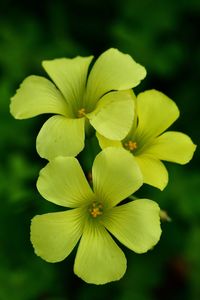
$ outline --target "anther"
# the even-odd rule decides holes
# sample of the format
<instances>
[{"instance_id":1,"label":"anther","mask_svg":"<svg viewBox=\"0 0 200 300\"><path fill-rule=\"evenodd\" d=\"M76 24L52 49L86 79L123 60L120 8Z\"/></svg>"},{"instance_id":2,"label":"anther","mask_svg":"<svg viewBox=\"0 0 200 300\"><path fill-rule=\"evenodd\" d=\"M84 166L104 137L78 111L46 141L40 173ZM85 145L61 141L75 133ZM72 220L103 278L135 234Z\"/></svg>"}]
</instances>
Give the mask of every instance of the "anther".
<instances>
[{"instance_id":1,"label":"anther","mask_svg":"<svg viewBox=\"0 0 200 300\"><path fill-rule=\"evenodd\" d=\"M130 151L135 151L133 150L137 149L137 143L130 140L128 142L124 143L125 148Z\"/></svg>"},{"instance_id":2,"label":"anther","mask_svg":"<svg viewBox=\"0 0 200 300\"><path fill-rule=\"evenodd\" d=\"M93 218L95 218L103 214L103 207L102 203L97 203L99 202L94 201L89 209L89 211Z\"/></svg>"},{"instance_id":3,"label":"anther","mask_svg":"<svg viewBox=\"0 0 200 300\"><path fill-rule=\"evenodd\" d=\"M78 110L78 118L81 118L85 116L85 108L80 108L82 109Z\"/></svg>"}]
</instances>

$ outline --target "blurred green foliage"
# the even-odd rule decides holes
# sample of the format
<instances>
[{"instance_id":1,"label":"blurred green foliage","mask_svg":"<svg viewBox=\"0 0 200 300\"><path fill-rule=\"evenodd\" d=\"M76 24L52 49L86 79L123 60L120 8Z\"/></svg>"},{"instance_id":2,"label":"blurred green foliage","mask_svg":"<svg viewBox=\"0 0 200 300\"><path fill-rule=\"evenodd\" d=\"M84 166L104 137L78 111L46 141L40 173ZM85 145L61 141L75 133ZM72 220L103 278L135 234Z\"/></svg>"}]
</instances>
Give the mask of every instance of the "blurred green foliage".
<instances>
[{"instance_id":1,"label":"blurred green foliage","mask_svg":"<svg viewBox=\"0 0 200 300\"><path fill-rule=\"evenodd\" d=\"M137 255L124 248L128 261L128 270L121 281L101 286L86 285L73 274L74 251L65 262L50 265L35 256L29 240L30 219L36 214L59 210L54 205L43 200L34 187L39 170L46 163L38 157L35 148L35 138L40 127L46 117L42 116L34 119L19 121L14 120L9 113L9 101L22 80L30 74L44 75L41 65L41 60L59 57L73 57L77 55L97 55L111 46L128 53L147 68L148 74L143 83L137 88L136 93L143 89L155 88L164 92L176 101L181 111L181 117L173 127L190 135L196 144L199 144L199 106L198 98L199 86L198 81L200 65L200 47L198 34L200 10L200 2L196 0L185 1L175 0L162 1L154 0L108 0L96 1L88 0L15 2L10 0L0 3L0 181L0 300L85 300L91 299L142 300L167 299L196 300L200 299L200 173L198 166L200 162L198 147L193 162L186 166L173 166L169 164L170 180L168 187L162 192L145 186L139 193L144 197L157 201L170 215L172 223L162 223L163 233L160 243L153 250L143 255Z\"/></svg>"}]
</instances>

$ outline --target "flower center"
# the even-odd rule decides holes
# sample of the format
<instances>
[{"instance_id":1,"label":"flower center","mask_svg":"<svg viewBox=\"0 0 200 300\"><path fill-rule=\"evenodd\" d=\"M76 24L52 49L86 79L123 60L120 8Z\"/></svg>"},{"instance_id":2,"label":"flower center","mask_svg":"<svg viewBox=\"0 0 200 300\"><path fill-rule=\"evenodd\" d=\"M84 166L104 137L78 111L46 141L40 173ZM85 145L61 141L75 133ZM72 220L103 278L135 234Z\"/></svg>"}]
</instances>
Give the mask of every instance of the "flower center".
<instances>
[{"instance_id":1,"label":"flower center","mask_svg":"<svg viewBox=\"0 0 200 300\"><path fill-rule=\"evenodd\" d=\"M78 110L78 118L81 118L85 116L85 108L82 108Z\"/></svg>"},{"instance_id":2,"label":"flower center","mask_svg":"<svg viewBox=\"0 0 200 300\"><path fill-rule=\"evenodd\" d=\"M136 142L130 140L124 143L124 147L128 150L132 152L136 149L138 148L136 147L138 147Z\"/></svg>"},{"instance_id":3,"label":"flower center","mask_svg":"<svg viewBox=\"0 0 200 300\"><path fill-rule=\"evenodd\" d=\"M92 217L95 218L103 214L103 207L102 203L94 201L91 206L90 205L89 211Z\"/></svg>"}]
</instances>

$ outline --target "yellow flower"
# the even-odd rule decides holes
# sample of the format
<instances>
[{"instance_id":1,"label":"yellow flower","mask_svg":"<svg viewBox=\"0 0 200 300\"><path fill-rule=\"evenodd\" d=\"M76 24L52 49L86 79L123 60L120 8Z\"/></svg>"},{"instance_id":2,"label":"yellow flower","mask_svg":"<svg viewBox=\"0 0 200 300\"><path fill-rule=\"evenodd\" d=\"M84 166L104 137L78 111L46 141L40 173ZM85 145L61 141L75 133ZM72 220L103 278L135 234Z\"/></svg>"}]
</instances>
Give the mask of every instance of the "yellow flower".
<instances>
[{"instance_id":1,"label":"yellow flower","mask_svg":"<svg viewBox=\"0 0 200 300\"><path fill-rule=\"evenodd\" d=\"M37 185L39 191L44 198L58 205L71 208L66 211L35 216L32 221L31 228L31 240L37 254L45 260L49 262L59 262L66 258L71 252L80 239L74 265L74 272L80 277L88 283L103 284L112 281L119 280L124 274L126 270L126 259L124 254L112 238L109 232L128 248L138 253L143 253L150 249L158 242L161 232L159 214L160 210L157 204L153 201L145 199L136 200L122 205L118 205L121 201L129 196L139 188L142 184L142 176L140 171L131 154L123 149L107 148L98 154L94 161L92 170L93 186L93 191L87 181L77 159L73 157L58 157L48 163L46 167L41 170Z\"/></svg>"},{"instance_id":2,"label":"yellow flower","mask_svg":"<svg viewBox=\"0 0 200 300\"><path fill-rule=\"evenodd\" d=\"M123 147L133 154L143 174L144 182L148 184L163 190L168 182L168 173L164 165L161 160L183 164L188 163L191 159L196 148L189 136L180 132L168 131L164 132L179 116L179 111L175 103L169 98L161 92L154 90L150 90L139 94L135 100L137 113L137 117L135 120L131 130L127 136L121 142L109 140L97 133L97 135L101 148L104 148L110 146Z\"/></svg>"},{"instance_id":3,"label":"yellow flower","mask_svg":"<svg viewBox=\"0 0 200 300\"><path fill-rule=\"evenodd\" d=\"M116 49L111 48L103 53L97 60L93 66L88 77L88 69L93 57L76 57L72 59L64 58L47 61L42 62L43 67L55 84L43 77L37 76L29 76L23 82L15 95L11 100L11 104L10 109L13 116L18 119L24 119L45 113L51 113L56 114L48 119L41 129L37 138L36 147L40 156L50 160L55 157L61 155L76 156L84 147L85 132L90 125L101 134L110 139L120 140L126 136L131 127L134 115L132 110L133 100L129 90L139 84L146 74L145 68L138 64L128 55L122 53Z\"/></svg>"}]
</instances>

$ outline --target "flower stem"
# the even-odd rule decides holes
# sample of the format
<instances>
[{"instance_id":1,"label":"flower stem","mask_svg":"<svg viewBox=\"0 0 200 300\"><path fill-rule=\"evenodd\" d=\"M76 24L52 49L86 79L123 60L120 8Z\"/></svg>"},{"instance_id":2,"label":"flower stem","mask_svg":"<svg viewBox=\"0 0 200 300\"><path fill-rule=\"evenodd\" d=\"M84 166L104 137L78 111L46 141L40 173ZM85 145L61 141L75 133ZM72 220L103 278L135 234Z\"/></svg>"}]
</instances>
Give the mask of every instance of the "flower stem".
<instances>
[{"instance_id":1,"label":"flower stem","mask_svg":"<svg viewBox=\"0 0 200 300\"><path fill-rule=\"evenodd\" d=\"M167 212L164 210L160 209L160 217L161 221L164 221L171 222L172 220L169 216Z\"/></svg>"}]
</instances>

